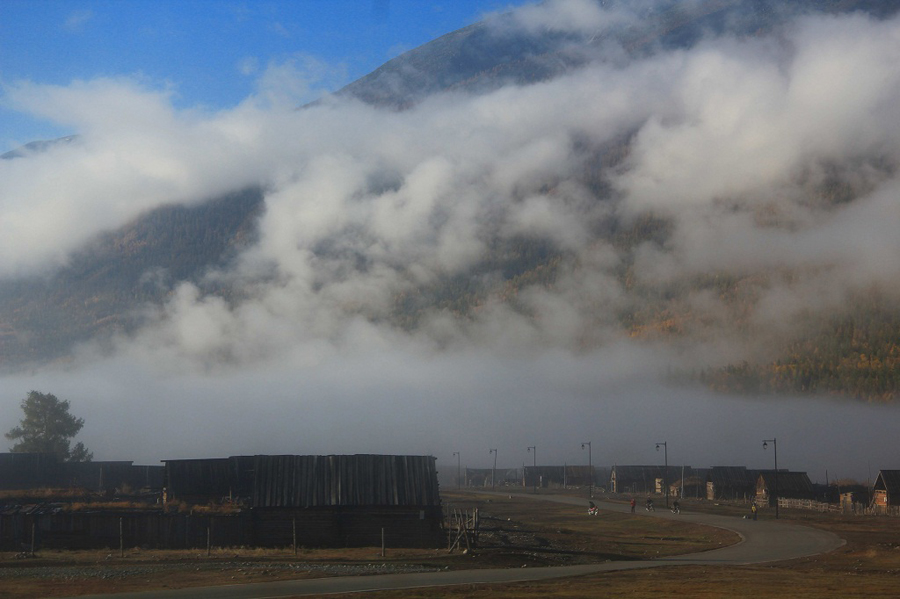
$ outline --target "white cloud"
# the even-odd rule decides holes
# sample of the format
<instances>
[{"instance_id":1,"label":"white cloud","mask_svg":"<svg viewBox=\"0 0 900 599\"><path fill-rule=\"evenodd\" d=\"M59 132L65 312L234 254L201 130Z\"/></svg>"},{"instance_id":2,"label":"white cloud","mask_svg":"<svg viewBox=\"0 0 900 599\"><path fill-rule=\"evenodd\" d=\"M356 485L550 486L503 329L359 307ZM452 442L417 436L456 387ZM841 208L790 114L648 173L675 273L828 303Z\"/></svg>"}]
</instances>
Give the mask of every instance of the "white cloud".
<instances>
[{"instance_id":1,"label":"white cloud","mask_svg":"<svg viewBox=\"0 0 900 599\"><path fill-rule=\"evenodd\" d=\"M498 422L521 402L539 404L552 394L568 394L563 407L576 415L627 404L603 390L668 365L687 365L694 357L734 356L727 303L710 290L687 293L678 307L707 316L697 335L675 349L623 340L621 313L650 301L632 288L663 289L675 280L705 273L771 275L771 280L747 292L758 294L754 324L777 332L798 310L838 307L850 290L875 285L896 291L898 276L898 162L900 21L875 22L858 16L802 19L777 37L708 39L692 49L660 53L626 63L594 64L551 81L470 97L456 93L434 98L403 112L382 111L353 101L328 98L298 111L297 106L334 87L334 68L301 55L270 65L259 76L257 93L233 109L214 112L175 108L177 90L134 79L99 79L58 86L22 83L6 90L6 98L23 111L79 129L80 141L0 164L0 276L45 270L61 263L88 239L165 203L193 203L253 184L266 189L258 243L244 252L235 270L217 274L236 282L242 294L228 301L203 295L193 283L176 287L168 303L151 314L152 325L118 341L111 363L86 348L73 366L96 378L110 370L145 382L159 377L159 393L177 396L183 387L215 405L233 415L248 396L264 410L298 415L307 407L326 421L343 422L357 404L372 419L384 404L405 414L460 399L480 420ZM494 289L493 295L473 299L474 310L461 319L450 308L422 313L415 332L392 325L390 317L398 303L480 265L487 251L533 237L567 256L541 286ZM520 26L586 34L634 20L649 3L630 11L622 2L605 11L595 2L573 1L536 5L517 13ZM671 219L671 234L662 242L646 242L631 257L620 242L600 241L615 218L624 229L646 209ZM249 451L286 451L259 441L237 445ZM90 383L73 374L79 394L90 398ZM249 76L258 68L250 59L237 67ZM42 380L61 385L66 378L55 371ZM850 199L835 199L834 187L849 192ZM315 452L332 442L320 433ZM587 418L584 435L601 425ZM537 426L542 418L527 416L520 421ZM275 396L271 403L256 401L256 394Z\"/></svg>"},{"instance_id":2,"label":"white cloud","mask_svg":"<svg viewBox=\"0 0 900 599\"><path fill-rule=\"evenodd\" d=\"M77 10L70 13L63 24L63 29L71 33L79 33L83 31L86 25L94 16L92 11L88 9Z\"/></svg>"}]
</instances>

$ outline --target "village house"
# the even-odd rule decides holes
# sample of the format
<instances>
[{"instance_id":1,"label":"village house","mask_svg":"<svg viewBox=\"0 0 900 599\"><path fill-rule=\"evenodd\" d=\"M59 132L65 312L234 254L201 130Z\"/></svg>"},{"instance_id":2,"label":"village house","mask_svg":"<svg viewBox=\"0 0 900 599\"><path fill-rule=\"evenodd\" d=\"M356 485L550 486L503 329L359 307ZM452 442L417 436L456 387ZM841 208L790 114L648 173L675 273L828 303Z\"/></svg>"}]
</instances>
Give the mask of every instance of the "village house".
<instances>
[{"instance_id":1,"label":"village house","mask_svg":"<svg viewBox=\"0 0 900 599\"><path fill-rule=\"evenodd\" d=\"M483 469L469 468L465 468L463 475L463 486L468 487L485 487L489 488L493 485L498 487L503 486L521 486L522 474L521 469L515 468L510 469L506 468L498 468L494 470L490 468Z\"/></svg>"},{"instance_id":2,"label":"village house","mask_svg":"<svg viewBox=\"0 0 900 599\"><path fill-rule=\"evenodd\" d=\"M706 479L706 499L711 500L748 500L756 496L756 485L759 474L759 470L750 470L742 466L715 466L709 469Z\"/></svg>"},{"instance_id":3,"label":"village house","mask_svg":"<svg viewBox=\"0 0 900 599\"><path fill-rule=\"evenodd\" d=\"M665 485L681 479L683 469L690 473L692 468L685 466L669 466L667 471L664 466L656 465L652 466L640 465L615 465L610 472L610 491L614 493L644 495L665 493Z\"/></svg>"},{"instance_id":4,"label":"village house","mask_svg":"<svg viewBox=\"0 0 900 599\"><path fill-rule=\"evenodd\" d=\"M522 486L526 488L536 487L551 488L586 487L592 484L596 485L597 478L595 469L588 466L572 465L562 466L524 466L523 471Z\"/></svg>"},{"instance_id":5,"label":"village house","mask_svg":"<svg viewBox=\"0 0 900 599\"><path fill-rule=\"evenodd\" d=\"M815 499L815 490L806 472L792 472L785 470L778 470L777 475L775 470L764 470L759 472L756 488L756 501L761 505L776 506L776 487L778 498L800 499Z\"/></svg>"},{"instance_id":6,"label":"village house","mask_svg":"<svg viewBox=\"0 0 900 599\"><path fill-rule=\"evenodd\" d=\"M884 514L888 512L890 507L900 506L900 470L880 470L873 486L873 490L872 505L876 513Z\"/></svg>"}]
</instances>

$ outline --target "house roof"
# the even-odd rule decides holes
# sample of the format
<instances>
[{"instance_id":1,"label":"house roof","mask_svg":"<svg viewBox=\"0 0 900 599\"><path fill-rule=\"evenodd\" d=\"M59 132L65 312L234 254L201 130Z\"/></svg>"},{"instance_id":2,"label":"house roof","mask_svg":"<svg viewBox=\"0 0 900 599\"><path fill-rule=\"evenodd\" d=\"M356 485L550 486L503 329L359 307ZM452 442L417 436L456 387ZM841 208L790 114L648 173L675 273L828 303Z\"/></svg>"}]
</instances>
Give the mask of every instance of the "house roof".
<instances>
[{"instance_id":1,"label":"house roof","mask_svg":"<svg viewBox=\"0 0 900 599\"><path fill-rule=\"evenodd\" d=\"M793 472L779 470L777 473L777 484L779 496L786 494L802 493L803 494L813 494L814 490L811 482L806 472ZM764 488L774 490L776 479L774 470L760 471L759 476L762 481Z\"/></svg>"},{"instance_id":2,"label":"house roof","mask_svg":"<svg viewBox=\"0 0 900 599\"><path fill-rule=\"evenodd\" d=\"M874 487L875 490L886 490L889 497L900 498L900 470L880 470L875 482Z\"/></svg>"},{"instance_id":3,"label":"house roof","mask_svg":"<svg viewBox=\"0 0 900 599\"><path fill-rule=\"evenodd\" d=\"M707 481L711 482L717 487L734 487L753 486L756 482L759 472L755 470L749 470L745 467L741 466L715 466L708 470Z\"/></svg>"}]
</instances>

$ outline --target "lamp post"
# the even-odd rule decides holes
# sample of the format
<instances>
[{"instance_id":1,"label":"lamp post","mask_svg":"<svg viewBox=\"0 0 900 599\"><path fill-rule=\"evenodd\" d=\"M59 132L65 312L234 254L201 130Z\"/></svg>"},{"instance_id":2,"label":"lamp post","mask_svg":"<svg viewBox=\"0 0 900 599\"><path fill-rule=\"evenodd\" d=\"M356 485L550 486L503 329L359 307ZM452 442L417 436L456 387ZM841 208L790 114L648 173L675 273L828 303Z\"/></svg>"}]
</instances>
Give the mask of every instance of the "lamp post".
<instances>
[{"instance_id":1,"label":"lamp post","mask_svg":"<svg viewBox=\"0 0 900 599\"><path fill-rule=\"evenodd\" d=\"M593 479L594 475L592 467L592 455L591 442L585 442L581 444L582 451L587 445L589 453L589 474L590 478L589 487L589 498L593 498Z\"/></svg>"},{"instance_id":2,"label":"lamp post","mask_svg":"<svg viewBox=\"0 0 900 599\"><path fill-rule=\"evenodd\" d=\"M537 480L536 465L536 446L528 446L527 451L533 453L533 492L536 493L536 484Z\"/></svg>"},{"instance_id":3,"label":"lamp post","mask_svg":"<svg viewBox=\"0 0 900 599\"><path fill-rule=\"evenodd\" d=\"M666 505L667 509L669 506L669 489L667 479L668 470L667 453L667 442L660 442L656 444L656 450L658 451L660 446L663 446L664 450L665 459L664 480L665 489Z\"/></svg>"},{"instance_id":4,"label":"lamp post","mask_svg":"<svg viewBox=\"0 0 900 599\"><path fill-rule=\"evenodd\" d=\"M495 475L497 459L497 449L490 449L489 452L494 454L494 460L492 472L492 490L494 490L495 486Z\"/></svg>"},{"instance_id":5,"label":"lamp post","mask_svg":"<svg viewBox=\"0 0 900 599\"><path fill-rule=\"evenodd\" d=\"M461 479L460 475L461 469L461 461L460 452L453 452L453 455L457 457L458 461L457 474L457 483L458 489L461 489Z\"/></svg>"},{"instance_id":6,"label":"lamp post","mask_svg":"<svg viewBox=\"0 0 900 599\"><path fill-rule=\"evenodd\" d=\"M777 520L779 516L778 485L778 476L777 453L777 442L775 438L763 441L763 450L767 448L769 442L773 443L774 461L775 468L774 475L774 484L775 506L776 509L775 514Z\"/></svg>"}]
</instances>

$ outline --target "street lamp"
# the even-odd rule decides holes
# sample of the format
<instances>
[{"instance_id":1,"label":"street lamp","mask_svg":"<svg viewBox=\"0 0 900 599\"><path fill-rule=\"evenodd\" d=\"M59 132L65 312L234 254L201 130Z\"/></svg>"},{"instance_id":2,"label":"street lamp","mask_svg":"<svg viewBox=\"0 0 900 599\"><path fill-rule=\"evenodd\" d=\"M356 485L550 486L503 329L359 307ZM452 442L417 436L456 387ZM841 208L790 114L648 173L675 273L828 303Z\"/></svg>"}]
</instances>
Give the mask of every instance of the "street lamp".
<instances>
[{"instance_id":1,"label":"street lamp","mask_svg":"<svg viewBox=\"0 0 900 599\"><path fill-rule=\"evenodd\" d=\"M669 489L667 479L668 470L667 453L667 442L660 442L655 444L657 452L662 445L664 449L665 459L664 479L666 502L666 507L669 508Z\"/></svg>"},{"instance_id":2,"label":"street lamp","mask_svg":"<svg viewBox=\"0 0 900 599\"><path fill-rule=\"evenodd\" d=\"M528 452L533 452L533 492L536 493L537 472L536 471L536 446L529 446L527 449Z\"/></svg>"},{"instance_id":3,"label":"street lamp","mask_svg":"<svg viewBox=\"0 0 900 599\"><path fill-rule=\"evenodd\" d=\"M458 458L457 477L457 483L458 489L461 489L461 479L460 475L461 467L461 461L460 452L453 452L453 455L457 457Z\"/></svg>"},{"instance_id":4,"label":"street lamp","mask_svg":"<svg viewBox=\"0 0 900 599\"><path fill-rule=\"evenodd\" d=\"M585 442L581 444L582 451L587 445L589 453L589 474L590 478L589 487L589 498L593 497L592 490L593 492L593 479L594 475L592 467L592 455L591 442Z\"/></svg>"},{"instance_id":5,"label":"street lamp","mask_svg":"<svg viewBox=\"0 0 900 599\"><path fill-rule=\"evenodd\" d=\"M775 516L777 520L779 516L778 485L778 476L777 453L777 442L775 438L763 441L763 449L766 450L769 442L773 443L774 461L775 466L774 481L775 509L776 507Z\"/></svg>"},{"instance_id":6,"label":"street lamp","mask_svg":"<svg viewBox=\"0 0 900 599\"><path fill-rule=\"evenodd\" d=\"M494 460L492 472L492 490L494 490L495 486L495 475L497 459L497 449L490 449L489 452L494 454Z\"/></svg>"}]
</instances>

